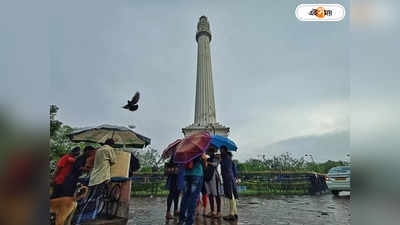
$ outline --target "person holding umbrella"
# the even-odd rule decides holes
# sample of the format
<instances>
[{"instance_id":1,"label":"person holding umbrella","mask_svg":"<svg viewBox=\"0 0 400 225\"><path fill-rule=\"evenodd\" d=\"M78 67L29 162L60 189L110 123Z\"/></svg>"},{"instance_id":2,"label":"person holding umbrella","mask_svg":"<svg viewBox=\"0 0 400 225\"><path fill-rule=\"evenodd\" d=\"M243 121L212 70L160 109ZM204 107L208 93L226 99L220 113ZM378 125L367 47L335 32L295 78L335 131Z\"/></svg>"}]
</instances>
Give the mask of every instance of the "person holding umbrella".
<instances>
[{"instance_id":1,"label":"person holding umbrella","mask_svg":"<svg viewBox=\"0 0 400 225\"><path fill-rule=\"evenodd\" d=\"M223 182L224 197L228 199L229 211L229 215L223 217L223 219L228 220L238 220L236 201L238 197L236 183L237 180L236 175L236 169L235 165L232 160L232 155L231 151L237 151L237 147L236 143L227 137L218 135L214 135L211 140L211 144L219 148L221 152L221 171Z\"/></svg>"},{"instance_id":2,"label":"person holding umbrella","mask_svg":"<svg viewBox=\"0 0 400 225\"><path fill-rule=\"evenodd\" d=\"M221 179L217 169L220 163L220 158L219 160L215 153L218 150L214 147L210 147L208 150L209 157L207 160L208 167L205 171L205 188L207 193L209 197L210 207L211 211L205 216L215 218L220 218L221 216L221 199L220 197L222 193L221 183ZM215 215L215 211L214 200L216 201L217 208L217 212Z\"/></svg>"},{"instance_id":3,"label":"person holding umbrella","mask_svg":"<svg viewBox=\"0 0 400 225\"><path fill-rule=\"evenodd\" d=\"M168 175L166 184L166 188L169 192L167 199L167 207L166 220L173 219L173 217L170 212L171 207L174 202L174 216L179 216L178 205L180 192L184 190L184 170L181 165L174 163L174 154L177 146L181 143L182 139L178 139L167 146L164 150L160 158L159 162L164 159L170 158L169 163L166 163L164 167L164 174Z\"/></svg>"},{"instance_id":4,"label":"person holding umbrella","mask_svg":"<svg viewBox=\"0 0 400 225\"><path fill-rule=\"evenodd\" d=\"M179 224L193 225L194 221L194 217L196 206L203 183L203 170L206 166L206 158L205 151L209 146L212 138L208 132L200 132L186 137L177 145L174 157L174 162L180 164L184 167L184 194L181 203L179 219Z\"/></svg>"},{"instance_id":5,"label":"person holding umbrella","mask_svg":"<svg viewBox=\"0 0 400 225\"><path fill-rule=\"evenodd\" d=\"M184 166L184 183L185 185L183 199L182 197L179 219L179 224L183 224L184 221L186 221L185 225L192 225L194 222L194 216L197 204L203 184L203 169L206 158L205 153Z\"/></svg>"},{"instance_id":6,"label":"person holding umbrella","mask_svg":"<svg viewBox=\"0 0 400 225\"><path fill-rule=\"evenodd\" d=\"M170 212L172 204L173 202L174 206L174 216L179 216L178 207L179 197L180 193L183 189L183 184L180 184L179 181L178 176L179 178L179 173L183 173L184 172L182 168L179 165L177 173L173 173L169 174L167 180L166 184L166 188L167 190L168 188L169 192L167 199L167 206L166 219L168 220L173 219L173 217ZM173 164L173 156L171 156L170 163L171 164Z\"/></svg>"},{"instance_id":7,"label":"person holding umbrella","mask_svg":"<svg viewBox=\"0 0 400 225\"><path fill-rule=\"evenodd\" d=\"M229 215L223 217L224 220L237 220L238 218L237 211L236 200L238 197L236 185L236 179L234 175L234 165L232 161L232 153L228 151L227 147L226 146L222 146L220 147L221 153L221 170L223 181L224 193L225 199L226 197L229 201Z\"/></svg>"}]
</instances>

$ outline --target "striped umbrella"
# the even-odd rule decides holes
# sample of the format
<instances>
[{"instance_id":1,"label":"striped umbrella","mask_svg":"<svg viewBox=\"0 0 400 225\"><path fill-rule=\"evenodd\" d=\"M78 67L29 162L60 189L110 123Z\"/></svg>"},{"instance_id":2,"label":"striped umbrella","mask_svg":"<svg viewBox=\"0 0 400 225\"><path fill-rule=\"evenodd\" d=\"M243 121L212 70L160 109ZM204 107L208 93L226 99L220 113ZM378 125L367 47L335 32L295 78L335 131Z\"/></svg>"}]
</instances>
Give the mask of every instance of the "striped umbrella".
<instances>
[{"instance_id":1,"label":"striped umbrella","mask_svg":"<svg viewBox=\"0 0 400 225\"><path fill-rule=\"evenodd\" d=\"M143 148L151 143L151 139L137 133L127 127L104 124L103 125L92 127L83 128L75 131L67 135L71 141L76 142L90 142L95 143L104 144L107 139L111 138L114 140L115 146L113 147L124 147Z\"/></svg>"}]
</instances>

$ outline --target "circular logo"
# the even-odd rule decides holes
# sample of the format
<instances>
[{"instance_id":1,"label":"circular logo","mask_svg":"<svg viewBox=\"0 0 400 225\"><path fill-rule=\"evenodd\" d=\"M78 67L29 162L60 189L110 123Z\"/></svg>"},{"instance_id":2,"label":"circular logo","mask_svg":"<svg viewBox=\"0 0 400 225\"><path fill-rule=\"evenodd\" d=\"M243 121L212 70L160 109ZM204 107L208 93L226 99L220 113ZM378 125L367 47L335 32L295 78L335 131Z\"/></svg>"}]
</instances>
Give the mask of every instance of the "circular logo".
<instances>
[{"instance_id":1,"label":"circular logo","mask_svg":"<svg viewBox=\"0 0 400 225\"><path fill-rule=\"evenodd\" d=\"M316 10L316 16L319 18L324 18L325 16L325 9L322 7L318 7Z\"/></svg>"}]
</instances>

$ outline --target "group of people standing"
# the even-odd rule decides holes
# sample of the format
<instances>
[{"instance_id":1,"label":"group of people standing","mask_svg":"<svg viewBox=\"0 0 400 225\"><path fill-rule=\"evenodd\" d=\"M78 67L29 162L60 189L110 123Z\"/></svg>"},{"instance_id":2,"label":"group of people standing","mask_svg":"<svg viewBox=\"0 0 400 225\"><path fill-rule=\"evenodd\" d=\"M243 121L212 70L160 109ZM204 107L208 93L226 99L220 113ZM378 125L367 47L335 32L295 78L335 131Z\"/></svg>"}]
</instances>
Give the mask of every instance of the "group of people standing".
<instances>
[{"instance_id":1,"label":"group of people standing","mask_svg":"<svg viewBox=\"0 0 400 225\"><path fill-rule=\"evenodd\" d=\"M224 145L219 148L220 154L218 154L218 149L211 144L206 153L196 158L188 164L184 165L178 165L178 172L175 174L170 174L167 179L167 187L169 194L167 200L167 208L166 219L173 219L171 212L172 202L174 205L174 216L179 217L179 224L193 225L194 221L194 217L196 213L196 207L200 206L201 198L203 201L203 216L217 219L221 217L226 220L238 220L236 200L238 199L237 186L237 174L236 167L232 160L232 155ZM229 206L229 214L223 217L221 213L221 197L225 197L227 201L227 206ZM210 212L207 214L205 210L207 205L207 198L210 204ZM180 206L178 207L180 193L183 193ZM170 162L174 162L172 156ZM219 167L221 173L219 173Z\"/></svg>"},{"instance_id":2,"label":"group of people standing","mask_svg":"<svg viewBox=\"0 0 400 225\"><path fill-rule=\"evenodd\" d=\"M55 171L52 178L51 183L53 189L53 193L50 199L68 196L73 196L80 176L85 173L90 173L93 167L96 150L93 146L86 146L84 149L83 154L80 154L81 150L80 147L75 147L67 154L60 158L56 165Z\"/></svg>"},{"instance_id":3,"label":"group of people standing","mask_svg":"<svg viewBox=\"0 0 400 225\"><path fill-rule=\"evenodd\" d=\"M73 148L70 153L63 156L57 163L51 184L53 187L53 193L51 199L68 196L73 196L76 190L78 181L89 187L89 195L85 201L78 202L77 212L72 222L74 224L80 224L93 219L97 217L99 203L104 193L103 192L108 189L108 186L111 179L111 166L116 163L116 155L113 148L114 143L113 139L107 139L101 147L97 149L91 146L86 146L81 156L80 153L80 147ZM89 179L85 181L81 181L79 178L85 173Z\"/></svg>"}]
</instances>

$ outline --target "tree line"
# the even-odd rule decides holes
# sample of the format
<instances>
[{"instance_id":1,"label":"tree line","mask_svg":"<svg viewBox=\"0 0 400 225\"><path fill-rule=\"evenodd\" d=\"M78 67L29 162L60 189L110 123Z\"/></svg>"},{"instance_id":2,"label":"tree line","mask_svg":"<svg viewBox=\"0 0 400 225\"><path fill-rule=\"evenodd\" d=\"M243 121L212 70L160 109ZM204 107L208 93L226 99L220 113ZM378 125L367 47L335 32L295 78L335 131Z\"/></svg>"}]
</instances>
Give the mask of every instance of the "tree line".
<instances>
[{"instance_id":1,"label":"tree line","mask_svg":"<svg viewBox=\"0 0 400 225\"><path fill-rule=\"evenodd\" d=\"M296 158L289 153L284 153L280 155L269 157L262 155L258 157L249 159L244 162L239 162L238 160L234 160L239 171L249 172L256 171L311 171L321 173L327 173L332 168L338 166L348 165L348 163L344 161L334 161L330 160L321 163L311 162L307 162L304 157ZM80 146L82 150L86 145L86 143L72 143L66 135L77 129L67 125L56 119L56 115L60 108L55 105L50 105L50 151L49 155L50 171L51 175L58 160L64 155L68 153L74 146ZM161 151L149 146L144 149L133 153L139 159L141 166L139 172L143 172L162 171L163 167L162 161L160 161ZM101 145L89 143L94 147L98 147Z\"/></svg>"}]
</instances>

